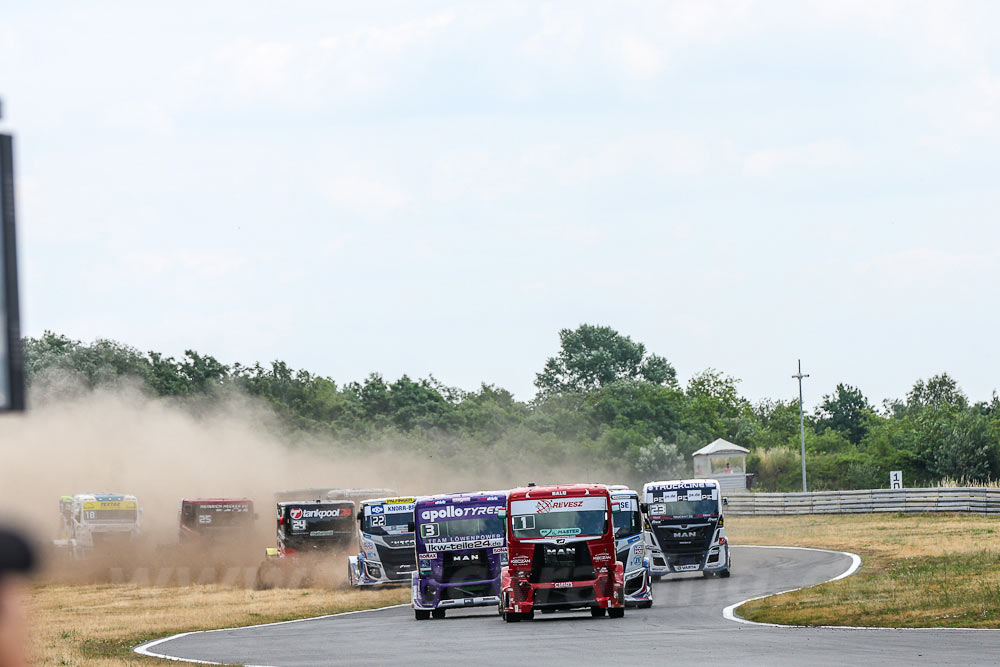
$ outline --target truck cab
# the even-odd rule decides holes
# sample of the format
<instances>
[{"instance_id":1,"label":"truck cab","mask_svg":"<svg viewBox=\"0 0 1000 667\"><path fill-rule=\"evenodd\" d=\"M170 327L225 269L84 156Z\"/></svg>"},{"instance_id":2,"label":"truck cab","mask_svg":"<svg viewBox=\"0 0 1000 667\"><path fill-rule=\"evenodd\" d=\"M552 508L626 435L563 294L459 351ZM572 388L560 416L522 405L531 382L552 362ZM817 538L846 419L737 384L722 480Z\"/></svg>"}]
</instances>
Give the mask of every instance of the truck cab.
<instances>
[{"instance_id":1,"label":"truck cab","mask_svg":"<svg viewBox=\"0 0 1000 667\"><path fill-rule=\"evenodd\" d=\"M268 550L268 555L283 557L305 553L327 553L348 547L353 537L353 520L355 513L354 504L349 501L290 501L277 503L277 549Z\"/></svg>"},{"instance_id":2,"label":"truck cab","mask_svg":"<svg viewBox=\"0 0 1000 667\"><path fill-rule=\"evenodd\" d=\"M636 491L624 486L609 486L611 493L611 503L615 532L616 558L624 567L624 584L626 607L650 608L653 603L652 577L646 545L648 540L644 525L639 495Z\"/></svg>"},{"instance_id":3,"label":"truck cab","mask_svg":"<svg viewBox=\"0 0 1000 667\"><path fill-rule=\"evenodd\" d=\"M348 558L348 577L352 586L368 586L411 583L411 576L416 570L414 520L415 497L386 497L364 500L359 505L357 515L358 540L360 547L359 553Z\"/></svg>"},{"instance_id":4,"label":"truck cab","mask_svg":"<svg viewBox=\"0 0 1000 667\"><path fill-rule=\"evenodd\" d=\"M464 608L499 604L500 570L506 564L505 531L501 514L506 506L506 491L481 492L439 495L419 499L414 507L415 547L418 569L412 576L412 594L411 603L416 619L443 618L448 608Z\"/></svg>"},{"instance_id":5,"label":"truck cab","mask_svg":"<svg viewBox=\"0 0 1000 667\"><path fill-rule=\"evenodd\" d=\"M511 490L508 494L505 521L509 566L502 568L500 612L505 621L514 622L533 618L535 611L562 611L588 608L593 616L623 617L625 612L624 567L616 558L614 529L609 488L603 485L578 484L551 486L530 486Z\"/></svg>"},{"instance_id":6,"label":"truck cab","mask_svg":"<svg viewBox=\"0 0 1000 667\"><path fill-rule=\"evenodd\" d=\"M181 499L179 513L179 533L181 541L195 541L203 539L215 539L242 536L252 531L256 517L252 500L244 498L224 498L202 499Z\"/></svg>"},{"instance_id":7,"label":"truck cab","mask_svg":"<svg viewBox=\"0 0 1000 667\"><path fill-rule=\"evenodd\" d=\"M108 493L93 494L79 494L60 497L61 535L54 545L72 549L73 555L78 557L93 549L116 549L139 537L141 512L135 495Z\"/></svg>"},{"instance_id":8,"label":"truck cab","mask_svg":"<svg viewBox=\"0 0 1000 667\"><path fill-rule=\"evenodd\" d=\"M730 549L724 533L723 499L718 481L709 479L652 481L643 486L642 507L646 514L651 536L651 569L654 577L677 573L702 571L705 576L717 575L724 578L730 576Z\"/></svg>"}]
</instances>

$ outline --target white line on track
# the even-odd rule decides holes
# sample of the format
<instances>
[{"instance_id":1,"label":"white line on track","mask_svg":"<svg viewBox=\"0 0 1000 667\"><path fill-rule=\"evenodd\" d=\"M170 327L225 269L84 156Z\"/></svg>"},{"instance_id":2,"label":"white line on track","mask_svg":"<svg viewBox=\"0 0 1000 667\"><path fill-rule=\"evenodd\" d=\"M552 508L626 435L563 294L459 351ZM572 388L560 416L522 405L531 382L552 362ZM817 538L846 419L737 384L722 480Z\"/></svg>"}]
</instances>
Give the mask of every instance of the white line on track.
<instances>
[{"instance_id":1,"label":"white line on track","mask_svg":"<svg viewBox=\"0 0 1000 667\"><path fill-rule=\"evenodd\" d=\"M410 607L405 603L368 609L358 610L285 621L200 631L184 632L145 643L134 648L135 653L142 655L176 661L200 664L219 665L224 665L228 663L173 656L150 651L150 649L160 644L194 634L206 634L210 633L290 624L356 614L372 612L402 607ZM248 665L244 667L268 667L261 665Z\"/></svg>"},{"instance_id":2,"label":"white line on track","mask_svg":"<svg viewBox=\"0 0 1000 667\"><path fill-rule=\"evenodd\" d=\"M855 553L805 547L749 545L730 545L734 547L768 549L789 549L824 552L843 555L851 558L851 565L844 572L829 580L808 586L796 588L780 592L767 594L747 599L728 606L723 609L723 617L728 620L749 625L807 630L812 629L843 630L889 631L943 631L966 632L999 632L993 628L928 627L896 627L874 626L820 625L799 626L751 621L736 615L736 609L748 602L805 589L839 580L852 575L860 568L862 562L860 557Z\"/></svg>"}]
</instances>

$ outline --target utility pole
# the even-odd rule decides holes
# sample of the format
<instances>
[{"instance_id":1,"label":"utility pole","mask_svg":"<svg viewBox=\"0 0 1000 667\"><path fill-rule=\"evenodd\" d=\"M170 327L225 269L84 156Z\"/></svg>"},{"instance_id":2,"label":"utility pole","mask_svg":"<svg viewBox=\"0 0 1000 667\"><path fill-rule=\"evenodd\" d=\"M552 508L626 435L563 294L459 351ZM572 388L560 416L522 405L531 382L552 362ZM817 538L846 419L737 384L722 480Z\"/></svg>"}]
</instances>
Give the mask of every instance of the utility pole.
<instances>
[{"instance_id":1,"label":"utility pole","mask_svg":"<svg viewBox=\"0 0 1000 667\"><path fill-rule=\"evenodd\" d=\"M810 375L802 373L801 362L801 358L798 361L798 373L791 378L798 380L799 388L800 424L801 450L802 472L802 489L803 493L807 492L805 452L804 416L803 405L803 401L802 380Z\"/></svg>"}]
</instances>

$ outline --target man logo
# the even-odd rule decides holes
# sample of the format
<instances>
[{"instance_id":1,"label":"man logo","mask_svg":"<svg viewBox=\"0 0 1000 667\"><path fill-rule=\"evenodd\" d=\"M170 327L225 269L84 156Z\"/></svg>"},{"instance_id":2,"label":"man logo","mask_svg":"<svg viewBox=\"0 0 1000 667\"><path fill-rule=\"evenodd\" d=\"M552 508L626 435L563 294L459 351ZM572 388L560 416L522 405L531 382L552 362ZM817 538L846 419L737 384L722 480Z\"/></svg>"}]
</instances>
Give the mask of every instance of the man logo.
<instances>
[{"instance_id":1,"label":"man logo","mask_svg":"<svg viewBox=\"0 0 1000 667\"><path fill-rule=\"evenodd\" d=\"M672 535L675 539L684 538L691 538L697 536L697 531L688 531L684 532L676 532Z\"/></svg>"}]
</instances>

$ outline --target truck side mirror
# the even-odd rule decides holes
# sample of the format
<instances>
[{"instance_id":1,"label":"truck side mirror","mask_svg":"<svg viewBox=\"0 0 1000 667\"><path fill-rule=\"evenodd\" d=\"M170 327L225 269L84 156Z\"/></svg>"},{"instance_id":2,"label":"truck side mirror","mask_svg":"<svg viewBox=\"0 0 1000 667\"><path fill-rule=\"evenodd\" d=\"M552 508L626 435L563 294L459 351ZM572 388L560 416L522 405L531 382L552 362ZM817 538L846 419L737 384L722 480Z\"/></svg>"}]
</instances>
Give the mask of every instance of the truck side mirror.
<instances>
[{"instance_id":1,"label":"truck side mirror","mask_svg":"<svg viewBox=\"0 0 1000 667\"><path fill-rule=\"evenodd\" d=\"M724 506L728 505L728 499L727 497L723 497L722 499L722 503Z\"/></svg>"},{"instance_id":2,"label":"truck side mirror","mask_svg":"<svg viewBox=\"0 0 1000 667\"><path fill-rule=\"evenodd\" d=\"M415 532L415 522L409 522L407 525L407 532Z\"/></svg>"},{"instance_id":3,"label":"truck side mirror","mask_svg":"<svg viewBox=\"0 0 1000 667\"><path fill-rule=\"evenodd\" d=\"M639 507L640 507L641 512L645 514L648 514L648 507L649 507L647 503L640 503Z\"/></svg>"},{"instance_id":4,"label":"truck side mirror","mask_svg":"<svg viewBox=\"0 0 1000 667\"><path fill-rule=\"evenodd\" d=\"M507 514L507 512L505 508L499 508L497 512L497 516L501 518L506 518Z\"/></svg>"}]
</instances>

